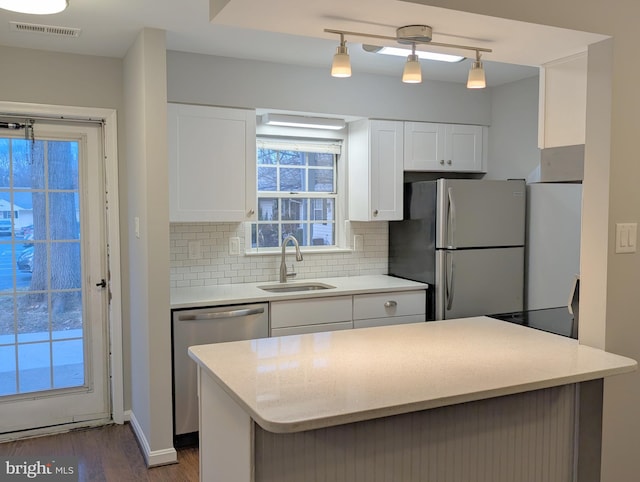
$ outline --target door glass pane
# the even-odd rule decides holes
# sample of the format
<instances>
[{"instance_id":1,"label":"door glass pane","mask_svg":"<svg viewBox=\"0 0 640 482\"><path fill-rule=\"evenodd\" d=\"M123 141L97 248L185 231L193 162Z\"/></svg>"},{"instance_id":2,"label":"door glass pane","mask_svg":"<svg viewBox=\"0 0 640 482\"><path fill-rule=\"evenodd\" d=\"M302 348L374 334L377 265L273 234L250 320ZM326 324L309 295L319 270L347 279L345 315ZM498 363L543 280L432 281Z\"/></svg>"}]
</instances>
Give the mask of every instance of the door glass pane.
<instances>
[{"instance_id":1,"label":"door glass pane","mask_svg":"<svg viewBox=\"0 0 640 482\"><path fill-rule=\"evenodd\" d=\"M0 387L0 396L85 386L85 360L82 297L80 206L79 198L79 143L74 141L31 140L0 138L0 220L7 219L12 229L5 237L0 230Z\"/></svg>"}]
</instances>

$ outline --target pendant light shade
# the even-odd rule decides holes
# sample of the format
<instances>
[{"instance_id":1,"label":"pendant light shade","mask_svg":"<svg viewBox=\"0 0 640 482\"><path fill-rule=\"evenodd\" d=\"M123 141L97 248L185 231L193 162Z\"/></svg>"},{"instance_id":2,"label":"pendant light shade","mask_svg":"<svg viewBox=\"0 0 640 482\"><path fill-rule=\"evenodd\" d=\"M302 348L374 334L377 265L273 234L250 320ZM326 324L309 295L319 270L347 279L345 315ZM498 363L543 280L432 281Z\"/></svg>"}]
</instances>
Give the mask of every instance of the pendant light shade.
<instances>
[{"instance_id":1,"label":"pendant light shade","mask_svg":"<svg viewBox=\"0 0 640 482\"><path fill-rule=\"evenodd\" d=\"M33 14L54 14L64 11L68 5L68 0L0 0L0 8L20 13Z\"/></svg>"},{"instance_id":2,"label":"pendant light shade","mask_svg":"<svg viewBox=\"0 0 640 482\"><path fill-rule=\"evenodd\" d=\"M331 76L336 77L342 78L351 76L351 70L350 59L348 53L344 36L341 35L340 45L338 46L334 55L331 70Z\"/></svg>"},{"instance_id":3,"label":"pendant light shade","mask_svg":"<svg viewBox=\"0 0 640 482\"><path fill-rule=\"evenodd\" d=\"M422 83L421 67L417 55L409 55L403 71L402 82L407 83Z\"/></svg>"},{"instance_id":4,"label":"pendant light shade","mask_svg":"<svg viewBox=\"0 0 640 482\"><path fill-rule=\"evenodd\" d=\"M408 55L406 64L403 71L402 82L407 83L421 83L422 81L421 67L418 56L415 53L415 43L412 46L412 54Z\"/></svg>"},{"instance_id":5,"label":"pendant light shade","mask_svg":"<svg viewBox=\"0 0 640 482\"><path fill-rule=\"evenodd\" d=\"M481 89L486 87L486 81L485 74L482 62L480 60L480 55L481 54L477 53L477 60L473 63L468 75L467 88L472 89Z\"/></svg>"}]
</instances>

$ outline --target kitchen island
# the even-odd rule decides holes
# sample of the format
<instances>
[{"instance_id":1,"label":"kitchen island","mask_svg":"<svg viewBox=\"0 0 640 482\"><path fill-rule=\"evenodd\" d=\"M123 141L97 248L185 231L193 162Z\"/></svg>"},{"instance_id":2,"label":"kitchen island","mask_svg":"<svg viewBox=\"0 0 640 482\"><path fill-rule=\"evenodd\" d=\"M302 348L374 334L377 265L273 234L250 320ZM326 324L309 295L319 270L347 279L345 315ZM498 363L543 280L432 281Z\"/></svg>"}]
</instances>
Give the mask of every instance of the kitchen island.
<instances>
[{"instance_id":1,"label":"kitchen island","mask_svg":"<svg viewBox=\"0 0 640 482\"><path fill-rule=\"evenodd\" d=\"M599 480L599 444L603 378L636 370L636 361L582 345L571 339L485 317L301 335L190 347L189 354L197 362L200 393L200 450L201 480L256 481L342 480L463 481L567 481L576 471L578 482Z\"/></svg>"}]
</instances>

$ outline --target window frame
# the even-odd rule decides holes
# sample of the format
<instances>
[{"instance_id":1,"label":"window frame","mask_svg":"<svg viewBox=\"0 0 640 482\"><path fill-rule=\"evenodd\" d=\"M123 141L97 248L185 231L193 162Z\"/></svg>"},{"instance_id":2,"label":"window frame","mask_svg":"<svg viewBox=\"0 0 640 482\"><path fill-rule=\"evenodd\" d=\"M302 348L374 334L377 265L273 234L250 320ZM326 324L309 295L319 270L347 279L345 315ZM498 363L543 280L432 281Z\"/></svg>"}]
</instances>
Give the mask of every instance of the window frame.
<instances>
[{"instance_id":1,"label":"window frame","mask_svg":"<svg viewBox=\"0 0 640 482\"><path fill-rule=\"evenodd\" d=\"M290 199L301 198L306 200L334 198L333 224L334 228L334 245L314 245L300 246L301 250L306 253L315 252L321 253L350 251L345 245L346 236L344 226L346 206L346 184L345 180L346 168L345 164L346 140L346 133L323 130L315 130L311 133L309 129L290 128L263 126L258 125L257 130L256 151L260 140L296 144L310 143L315 145L322 144L341 144L340 151L335 155L334 180L335 193L307 191L296 193L273 191L258 191L258 173L256 173L256 199L265 198ZM280 254L282 240L279 236L279 247L252 247L252 226L260 224L257 220L245 223L245 255L259 255ZM309 218L301 222L312 224L313 222ZM314 208L307 206L307 213ZM282 221L278 220L278 225L282 226Z\"/></svg>"}]
</instances>

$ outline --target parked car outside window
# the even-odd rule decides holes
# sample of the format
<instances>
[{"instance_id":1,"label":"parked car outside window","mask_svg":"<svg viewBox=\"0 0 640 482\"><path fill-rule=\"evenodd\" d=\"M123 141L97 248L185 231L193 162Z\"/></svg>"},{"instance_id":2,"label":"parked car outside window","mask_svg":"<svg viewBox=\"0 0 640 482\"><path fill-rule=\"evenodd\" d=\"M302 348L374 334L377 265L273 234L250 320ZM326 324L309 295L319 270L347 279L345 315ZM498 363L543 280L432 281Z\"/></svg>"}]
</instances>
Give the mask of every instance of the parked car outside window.
<instances>
[{"instance_id":1,"label":"parked car outside window","mask_svg":"<svg viewBox=\"0 0 640 482\"><path fill-rule=\"evenodd\" d=\"M10 219L0 219L0 235L5 236L10 236L12 233L12 224Z\"/></svg>"}]
</instances>

